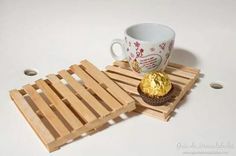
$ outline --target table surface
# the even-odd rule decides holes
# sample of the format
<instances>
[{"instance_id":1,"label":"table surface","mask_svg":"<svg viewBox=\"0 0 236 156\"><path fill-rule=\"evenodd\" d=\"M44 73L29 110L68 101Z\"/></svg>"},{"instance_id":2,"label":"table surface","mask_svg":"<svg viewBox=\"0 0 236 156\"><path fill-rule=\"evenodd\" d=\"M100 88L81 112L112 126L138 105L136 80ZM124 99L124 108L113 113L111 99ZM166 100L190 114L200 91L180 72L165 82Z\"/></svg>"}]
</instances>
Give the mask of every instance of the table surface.
<instances>
[{"instance_id":1,"label":"table surface","mask_svg":"<svg viewBox=\"0 0 236 156\"><path fill-rule=\"evenodd\" d=\"M110 55L109 48L112 38L122 38L124 29L130 25L137 23L148 22L162 23L171 27L176 31L176 41L172 61L201 69L201 76L200 80L185 99L177 110L175 116L168 122L163 122L157 119L143 115L134 115L128 119L120 122L101 131L65 146L51 155L136 155L175 155L194 154L208 155L212 152L230 155L236 155L236 119L235 115L236 107L234 100L236 71L236 48L235 44L236 38L235 30L236 26L236 1L230 0L205 0L200 1L190 0L186 1L182 0L176 1L172 0L108 1L103 0L97 1L53 0L55 1L0 0L0 69L1 73L0 80L0 130L0 155L48 155L48 152L10 99L8 91L14 88L19 88L26 83L30 83L50 73L54 73L86 58L102 69L113 61ZM37 69L39 75L32 77L24 76L23 71L28 68ZM212 82L220 82L224 87L219 90L213 89L208 85Z\"/></svg>"}]
</instances>

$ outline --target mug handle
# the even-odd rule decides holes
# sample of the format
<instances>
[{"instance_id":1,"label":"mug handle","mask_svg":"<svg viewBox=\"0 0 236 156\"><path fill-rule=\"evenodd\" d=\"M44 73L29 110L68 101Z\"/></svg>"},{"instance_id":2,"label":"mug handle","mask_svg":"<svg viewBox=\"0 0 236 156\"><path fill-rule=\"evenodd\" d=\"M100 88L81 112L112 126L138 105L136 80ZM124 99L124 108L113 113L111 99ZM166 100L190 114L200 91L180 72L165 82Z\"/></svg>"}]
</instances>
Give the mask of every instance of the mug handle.
<instances>
[{"instance_id":1,"label":"mug handle","mask_svg":"<svg viewBox=\"0 0 236 156\"><path fill-rule=\"evenodd\" d=\"M120 39L114 39L114 41L113 39L110 47L110 51L113 58L113 59L118 60L122 60L126 59L125 51L124 46L124 41ZM116 55L113 49L113 47L115 44L119 44L120 45L122 50L122 54L120 56Z\"/></svg>"}]
</instances>

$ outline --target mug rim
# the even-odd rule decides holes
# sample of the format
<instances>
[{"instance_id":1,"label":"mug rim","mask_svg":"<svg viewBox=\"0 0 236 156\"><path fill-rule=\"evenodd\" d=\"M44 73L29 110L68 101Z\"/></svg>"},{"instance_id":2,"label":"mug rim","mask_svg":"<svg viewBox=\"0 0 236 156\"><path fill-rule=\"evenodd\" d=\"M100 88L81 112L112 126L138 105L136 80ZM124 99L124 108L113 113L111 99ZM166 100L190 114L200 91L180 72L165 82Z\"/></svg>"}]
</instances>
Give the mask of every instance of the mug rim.
<instances>
[{"instance_id":1,"label":"mug rim","mask_svg":"<svg viewBox=\"0 0 236 156\"><path fill-rule=\"evenodd\" d=\"M139 24L135 24L130 26L126 28L124 34L125 32L125 35L134 40L136 40L142 43L158 43L170 41L170 40L175 39L175 31L170 27L169 26L157 23L137 23ZM166 28L173 33L173 37L172 35L171 38L163 40L164 41L147 41L138 39L131 36L126 32L130 29L130 28L142 25L148 25L146 24L151 25L149 24L154 25L160 26Z\"/></svg>"}]
</instances>

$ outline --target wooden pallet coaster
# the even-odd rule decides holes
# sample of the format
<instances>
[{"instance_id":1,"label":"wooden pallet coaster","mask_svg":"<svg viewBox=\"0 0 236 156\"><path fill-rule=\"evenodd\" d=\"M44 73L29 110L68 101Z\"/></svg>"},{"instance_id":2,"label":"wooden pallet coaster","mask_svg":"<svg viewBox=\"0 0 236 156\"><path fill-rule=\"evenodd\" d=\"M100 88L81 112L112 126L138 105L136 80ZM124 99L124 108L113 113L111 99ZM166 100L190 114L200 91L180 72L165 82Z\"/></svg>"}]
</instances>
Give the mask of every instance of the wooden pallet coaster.
<instances>
[{"instance_id":1,"label":"wooden pallet coaster","mask_svg":"<svg viewBox=\"0 0 236 156\"><path fill-rule=\"evenodd\" d=\"M137 87L143 77L143 76L137 74L132 71L131 70L129 65L128 62L124 61L115 61L110 67L110 65L106 67L106 71L104 72L121 87L126 91L131 94L131 95L136 101L137 107L135 111L149 115L160 119L166 121L168 121L177 105L183 97L193 86L195 82L198 78L199 76L200 70L178 64L173 63L169 63L165 70L173 84L175 88L175 93L174 98L170 101L161 106L152 106L144 102L139 95L138 90L137 92Z\"/></svg>"},{"instance_id":2,"label":"wooden pallet coaster","mask_svg":"<svg viewBox=\"0 0 236 156\"><path fill-rule=\"evenodd\" d=\"M105 74L99 70L92 64L86 60L83 60L80 65L73 65L67 70L62 70L57 73L59 74L49 74L45 80L41 79L37 80L34 85L26 84L22 89L18 90L15 89L10 91L10 96L16 105L33 129L50 152L58 149L65 144L72 141L82 135L102 126L110 120L115 118L124 113L135 109L135 100L115 83Z\"/></svg>"}]
</instances>

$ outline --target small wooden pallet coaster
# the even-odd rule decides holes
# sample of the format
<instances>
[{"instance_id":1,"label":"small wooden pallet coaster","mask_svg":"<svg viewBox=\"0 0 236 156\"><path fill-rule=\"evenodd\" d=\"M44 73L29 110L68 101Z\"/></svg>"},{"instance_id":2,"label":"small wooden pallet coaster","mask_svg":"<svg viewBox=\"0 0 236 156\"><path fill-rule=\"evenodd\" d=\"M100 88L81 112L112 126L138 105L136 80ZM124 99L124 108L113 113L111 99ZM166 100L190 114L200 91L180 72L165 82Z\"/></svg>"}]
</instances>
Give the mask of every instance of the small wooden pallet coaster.
<instances>
[{"instance_id":1,"label":"small wooden pallet coaster","mask_svg":"<svg viewBox=\"0 0 236 156\"><path fill-rule=\"evenodd\" d=\"M166 121L168 121L171 116L177 105L183 97L193 86L195 82L198 78L199 76L200 70L178 64L173 63L169 63L165 70L175 88L174 98L172 100L161 106L152 106L144 102L140 96L137 90L137 87L143 77L143 76L137 74L132 71L131 70L129 65L128 62L124 61L115 61L112 66L107 66L106 69L105 73L121 87L126 91L131 94L131 95L136 101L136 110L134 111L146 114L160 119Z\"/></svg>"},{"instance_id":2,"label":"small wooden pallet coaster","mask_svg":"<svg viewBox=\"0 0 236 156\"><path fill-rule=\"evenodd\" d=\"M36 81L33 85L28 84L19 90L11 90L10 95L13 101L44 144L50 152L58 149L65 144L72 141L82 135L102 126L110 120L119 116L120 114L131 111L135 109L135 100L115 83L105 74L99 70L92 64L86 60L83 60L80 65L73 65L67 70L62 70L56 74L48 75L46 80L40 79Z\"/></svg>"}]
</instances>

